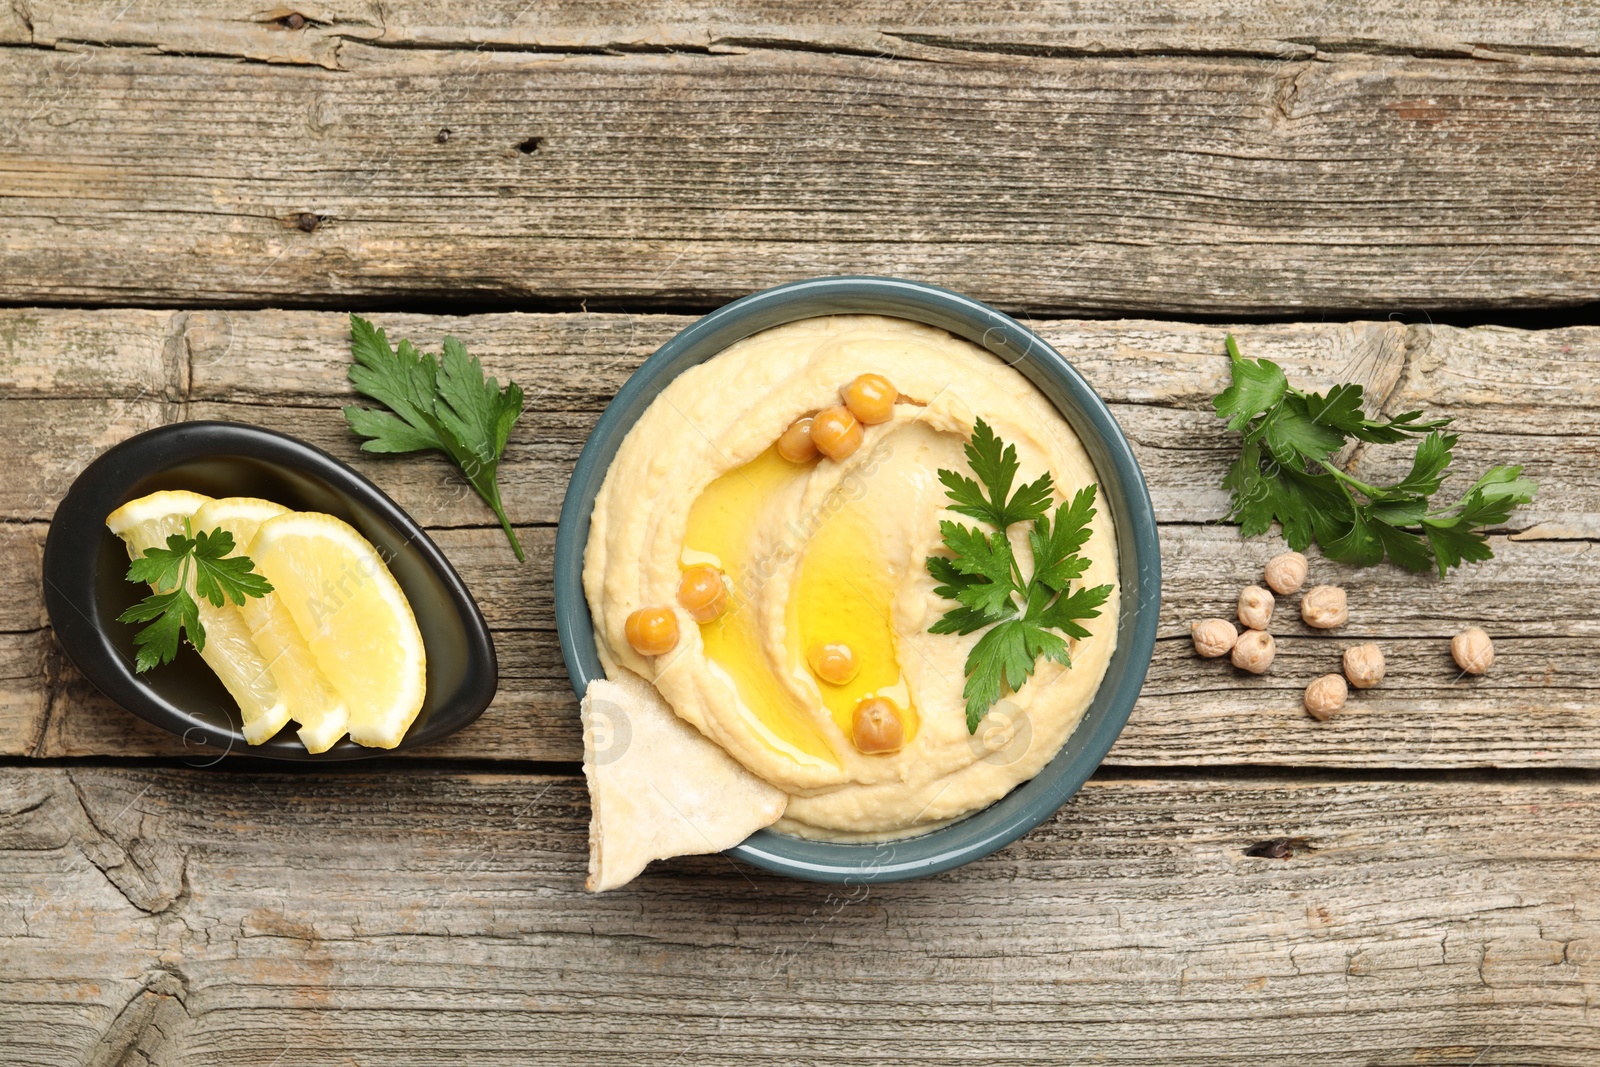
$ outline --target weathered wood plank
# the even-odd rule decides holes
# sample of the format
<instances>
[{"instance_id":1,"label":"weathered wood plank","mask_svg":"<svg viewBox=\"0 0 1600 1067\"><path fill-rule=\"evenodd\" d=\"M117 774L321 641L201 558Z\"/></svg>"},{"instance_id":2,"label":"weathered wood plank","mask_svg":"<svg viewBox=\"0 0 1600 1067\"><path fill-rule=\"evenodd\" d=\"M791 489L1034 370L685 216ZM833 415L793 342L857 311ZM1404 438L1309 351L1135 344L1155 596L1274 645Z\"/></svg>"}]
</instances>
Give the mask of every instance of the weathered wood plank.
<instances>
[{"instance_id":1,"label":"weathered wood plank","mask_svg":"<svg viewBox=\"0 0 1600 1067\"><path fill-rule=\"evenodd\" d=\"M1560 8L1491 2L1411 4L1402 9L1376 4L1269 3L1264 0L1150 0L1122 5L1104 0L1019 0L997 9L984 5L931 4L916 0L817 6L756 0L711 3L662 0L651 3L565 0L518 11L493 3L343 2L248 11L219 0L195 0L156 7L81 1L70 5L40 6L25 25L17 15L9 32L0 12L0 38L61 47L109 42L143 45L175 53L237 56L271 62L338 66L338 50L345 41L370 41L387 46L482 47L569 50L689 49L734 51L755 46L798 47L893 55L923 55L932 47L1019 52L1219 52L1289 58L1336 50L1420 52L1473 55L1488 51L1594 54L1600 50L1600 21L1587 6ZM291 29L294 13L308 21Z\"/></svg>"},{"instance_id":2,"label":"weathered wood plank","mask_svg":"<svg viewBox=\"0 0 1600 1067\"><path fill-rule=\"evenodd\" d=\"M1165 599L1161 642L1144 697L1112 759L1127 764L1252 763L1357 766L1596 766L1597 676L1593 604L1600 594L1592 541L1600 534L1600 477L1593 462L1600 397L1600 329L1533 332L1379 324L1251 326L1237 330L1247 352L1276 359L1299 380L1323 386L1347 377L1367 381L1392 412L1415 406L1456 414L1466 435L1461 460L1470 469L1521 458L1545 487L1491 564L1464 569L1443 583L1382 570L1318 569L1349 587L1354 618L1348 633L1319 640L1282 612L1283 652L1274 674L1255 680L1192 659L1182 635L1193 618L1229 612L1232 598L1277 548L1271 539L1243 544L1219 520L1225 499L1216 486L1234 447L1207 405L1226 378L1221 327L1160 323L1044 321L1033 324L1112 401L1144 464L1164 527ZM553 641L549 578L552 529L524 528L531 562L518 568L481 506L441 460L376 458L358 452L335 408L349 399L344 316L310 312L193 312L133 320L126 312L0 311L0 336L16 336L27 367L0 378L0 416L16 438L52 442L26 451L0 490L11 523L0 524L0 589L14 609L0 629L20 632L4 652L0 752L50 755L163 754L211 758L128 716L91 692L37 631L45 623L37 578L44 523L71 479L105 444L147 424L207 414L263 422L312 440L354 463L426 523L465 576L497 633L502 663L502 695L475 727L426 751L428 756L568 760L579 754L571 694ZM521 521L553 522L571 463L598 412L644 356L689 320L679 317L610 315L491 315L456 318L383 315L388 329L434 347L446 331L462 337L496 374L538 384L502 473L509 507ZM1349 715L1331 726L1314 725L1299 712L1299 690L1311 677L1335 668L1336 648L1358 636L1380 639L1390 653L1390 685L1358 699ZM1458 681L1442 654L1443 640L1469 622L1488 626L1501 642L1501 662L1486 680ZM65 382L69 373L91 375L72 384L75 400L44 400L37 383ZM1362 454L1360 469L1390 474L1403 461L1379 448Z\"/></svg>"},{"instance_id":3,"label":"weathered wood plank","mask_svg":"<svg viewBox=\"0 0 1600 1067\"><path fill-rule=\"evenodd\" d=\"M174 770L12 768L0 781L0 878L29 890L0 902L0 1044L32 1063L114 1062L133 1044L160 1062L415 1063L470 1056L478 1063L788 1062L863 1063L887 1049L915 1049L918 1063L1096 1062L1225 1064L1302 1061L1587 1065L1600 1050L1594 1003L1600 795L1594 782L1365 782L1273 778L1158 780L1096 779L1046 825L997 855L923 883L831 888L769 877L717 856L674 861L601 898L581 892L587 813L580 779L438 773L256 775Z\"/></svg>"},{"instance_id":4,"label":"weathered wood plank","mask_svg":"<svg viewBox=\"0 0 1600 1067\"><path fill-rule=\"evenodd\" d=\"M0 398L178 400L188 388L185 343L180 333L185 320L166 311L124 309L100 311L90 314L54 310L6 309L0 316Z\"/></svg>"},{"instance_id":5,"label":"weathered wood plank","mask_svg":"<svg viewBox=\"0 0 1600 1067\"><path fill-rule=\"evenodd\" d=\"M20 440L46 440L0 488L0 516L14 520L45 519L81 467L115 438L165 419L213 417L253 422L295 434L354 464L429 526L482 524L489 513L441 459L365 457L333 408L357 399L345 379L349 347L344 315L309 312L210 312L179 313L171 328L153 322L148 335L127 331L119 320L83 333L125 337L125 351L113 359L84 359L70 329L54 342L36 329L27 350L38 375L58 375L57 365L101 367L98 395L58 401L0 380L0 403ZM1496 462L1522 461L1546 489L1518 521L1553 536L1600 537L1600 471L1593 462L1593 434L1600 407L1600 330L1588 327L1542 332L1356 323L1233 327L1246 352L1280 361L1297 381L1321 388L1348 379L1366 382L1393 412L1419 406L1456 417L1464 435L1457 461L1473 475ZM690 320L682 316L584 315L380 315L390 332L433 348L447 332L460 336L496 375L528 385L529 407L500 469L511 515L519 522L554 523L568 474L597 415L641 360ZM1227 505L1220 484L1236 441L1211 414L1209 398L1228 381L1222 327L1134 321L1041 320L1032 325L1078 367L1114 408L1146 470L1159 520L1206 523L1220 518ZM184 349L165 388L178 391L183 403L157 402L123 365L175 330ZM1370 449L1362 454L1357 471L1388 477L1407 462L1403 449ZM0 310L0 323L42 313ZM43 312L68 319L85 313Z\"/></svg>"},{"instance_id":6,"label":"weathered wood plank","mask_svg":"<svg viewBox=\"0 0 1600 1067\"><path fill-rule=\"evenodd\" d=\"M41 629L27 632L0 634L0 755L31 755L39 749L42 731L49 720L49 700L56 681L52 676L51 654L55 645L51 631ZM116 727L108 712L119 711L95 693L98 708L93 701L83 704L85 711L103 730Z\"/></svg>"},{"instance_id":7,"label":"weathered wood plank","mask_svg":"<svg viewBox=\"0 0 1600 1067\"><path fill-rule=\"evenodd\" d=\"M1353 621L1337 634L1318 633L1300 623L1290 600L1273 620L1281 645L1272 673L1258 678L1195 658L1187 638L1188 622L1214 614L1231 617L1237 589L1258 579L1263 561L1279 549L1266 540L1241 545L1232 529L1173 525L1163 529L1164 590L1161 635L1143 695L1108 762L1119 765L1235 764L1343 766L1600 766L1600 626L1591 607L1600 597L1600 574L1590 542L1495 540L1496 559L1443 582L1382 570L1355 571L1317 561L1313 575L1345 584ZM537 528L521 531L531 562L520 568L508 554L498 529L440 530L433 535L462 573L496 632L502 690L485 716L467 730L415 753L430 758L577 760L582 756L575 704L555 640L549 584L553 530ZM18 635L0 649L0 676L7 679L0 717L0 753L45 755L180 755L208 762L216 754L147 726L97 694L66 664L46 633ZM1348 712L1331 724L1314 723L1301 710L1301 691L1314 676L1337 671L1343 648L1367 639L1379 641L1389 662L1385 686L1353 696ZM1497 638L1497 665L1483 679L1462 678L1448 656L1448 638L1469 623L1486 626ZM12 556L0 541L0 562L21 573L28 565L9 566Z\"/></svg>"},{"instance_id":8,"label":"weathered wood plank","mask_svg":"<svg viewBox=\"0 0 1600 1067\"><path fill-rule=\"evenodd\" d=\"M389 49L350 42L340 48L341 72L102 48L74 54L15 48L0 72L0 113L22 116L0 167L8 205L8 239L0 254L0 300L204 305L272 301L344 307L361 296L394 304L415 298L707 305L796 276L864 272L926 277L1014 309L1269 313L1582 304L1600 288L1600 67L1591 59L1516 58L1494 63L1370 56L1298 61L1218 57L1053 58L946 51L940 63L781 50L738 55L546 55L486 50Z\"/></svg>"}]
</instances>

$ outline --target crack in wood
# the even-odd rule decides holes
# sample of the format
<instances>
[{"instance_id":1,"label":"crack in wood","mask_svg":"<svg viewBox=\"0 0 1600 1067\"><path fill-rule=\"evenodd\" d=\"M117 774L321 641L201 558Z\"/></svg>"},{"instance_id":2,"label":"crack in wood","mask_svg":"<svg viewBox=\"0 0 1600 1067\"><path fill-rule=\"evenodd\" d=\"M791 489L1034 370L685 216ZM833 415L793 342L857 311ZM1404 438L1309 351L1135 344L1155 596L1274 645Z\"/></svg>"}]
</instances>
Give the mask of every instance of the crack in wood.
<instances>
[{"instance_id":1,"label":"crack in wood","mask_svg":"<svg viewBox=\"0 0 1600 1067\"><path fill-rule=\"evenodd\" d=\"M193 380L194 358L188 335L188 326L191 315L189 311L178 311L173 314L167 325L166 337L163 346L166 375L166 398L178 403L179 421L187 421Z\"/></svg>"},{"instance_id":2,"label":"crack in wood","mask_svg":"<svg viewBox=\"0 0 1600 1067\"><path fill-rule=\"evenodd\" d=\"M1241 852L1246 857L1280 860L1287 860L1316 851L1304 837L1288 837L1267 840L1247 847Z\"/></svg>"},{"instance_id":3,"label":"crack in wood","mask_svg":"<svg viewBox=\"0 0 1600 1067\"><path fill-rule=\"evenodd\" d=\"M138 987L112 1019L93 1047L87 1050L83 1061L84 1067L135 1067L140 1064L176 1063L182 1059L178 1044L190 1024L188 980L178 968L169 964L145 972Z\"/></svg>"},{"instance_id":4,"label":"crack in wood","mask_svg":"<svg viewBox=\"0 0 1600 1067\"><path fill-rule=\"evenodd\" d=\"M11 0L11 9L18 18L29 36L29 42L33 42L34 34L33 14L27 0Z\"/></svg>"},{"instance_id":5,"label":"crack in wood","mask_svg":"<svg viewBox=\"0 0 1600 1067\"><path fill-rule=\"evenodd\" d=\"M496 39L482 35L410 37L391 37L385 24L357 19L322 20L283 8L243 18L225 15L217 22L273 32L292 32L327 47L323 54L260 56L244 48L198 47L165 42L158 36L92 36L63 32L41 38L22 0L13 0L13 8L31 37L27 42L0 42L0 47L127 49L177 57L226 58L243 62L345 69L339 53L347 42L385 51L482 52L558 56L698 55L735 57L757 52L806 54L912 63L1022 59L1045 61L1222 58L1277 62L1361 57L1478 62L1514 62L1535 59L1580 59L1595 56L1600 48L1571 45L1508 42L1487 46L1465 41L1434 45L1332 35L1237 41L1184 47L1154 33L1147 43L1039 42L924 32L899 27L876 29L879 45L752 31L664 40L616 37L601 41ZM301 18L299 26L286 23L285 19Z\"/></svg>"},{"instance_id":6,"label":"crack in wood","mask_svg":"<svg viewBox=\"0 0 1600 1067\"><path fill-rule=\"evenodd\" d=\"M56 714L65 683L65 674L70 669L66 663L64 654L52 631L44 645L41 702L38 724L31 742L26 746L33 757L38 757L47 753L50 730Z\"/></svg>"},{"instance_id":7,"label":"crack in wood","mask_svg":"<svg viewBox=\"0 0 1600 1067\"><path fill-rule=\"evenodd\" d=\"M153 915L168 911L184 893L187 882L187 854L167 842L147 840L137 835L121 840L111 831L116 824L141 798L136 796L104 826L73 770L67 767L63 773L75 796L81 816L75 837L83 854L130 905L142 912Z\"/></svg>"}]
</instances>

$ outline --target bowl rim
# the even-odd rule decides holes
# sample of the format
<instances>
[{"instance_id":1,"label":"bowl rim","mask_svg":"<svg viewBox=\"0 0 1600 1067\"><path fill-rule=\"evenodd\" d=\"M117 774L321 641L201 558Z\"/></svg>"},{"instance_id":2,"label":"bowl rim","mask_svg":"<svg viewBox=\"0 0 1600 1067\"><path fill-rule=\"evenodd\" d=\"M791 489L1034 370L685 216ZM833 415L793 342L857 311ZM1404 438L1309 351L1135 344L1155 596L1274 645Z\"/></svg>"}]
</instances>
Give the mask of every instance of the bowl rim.
<instances>
[{"instance_id":1,"label":"bowl rim","mask_svg":"<svg viewBox=\"0 0 1600 1067\"><path fill-rule=\"evenodd\" d=\"M498 659L491 631L463 580L423 527L369 479L322 449L284 433L251 424L219 420L193 420L160 425L127 438L100 453L77 476L53 513L44 548L41 571L46 611L64 653L92 685L107 698L146 721L184 739L246 757L297 762L341 762L379 757L425 745L458 731L482 715L498 690ZM458 701L464 710L452 715L434 714L420 730L414 724L394 749L366 748L342 740L326 752L312 755L295 742L248 745L238 729L220 729L167 700L133 671L110 644L109 634L74 602L74 595L94 596L94 568L72 567L73 561L108 532L103 521L110 510L96 512L99 486L109 481L126 503L128 485L194 459L232 455L245 457L312 477L374 512L417 552L446 588L448 604L461 621L470 661ZM158 451L164 466L140 466L146 455Z\"/></svg>"},{"instance_id":2,"label":"bowl rim","mask_svg":"<svg viewBox=\"0 0 1600 1067\"><path fill-rule=\"evenodd\" d=\"M1055 757L1036 775L993 803L925 835L865 844L815 841L762 829L727 852L760 868L808 880L851 884L887 882L932 875L968 863L1011 843L1051 817L1085 783L1109 751L1129 717L1149 667L1159 619L1161 574L1157 525L1144 477L1127 439L1103 400L1064 357L1030 329L995 308L941 287L904 279L872 276L828 276L787 283L743 297L706 314L668 340L632 374L598 419L573 469L559 518L554 561L555 613L561 652L579 699L591 679L604 678L581 580L593 504L613 457L640 414L674 377L747 336L798 319L845 314L879 314L933 325L978 344L1020 369L1072 426L1094 462L1104 504L1114 509L1122 593L1117 648L1092 704Z\"/></svg>"}]
</instances>

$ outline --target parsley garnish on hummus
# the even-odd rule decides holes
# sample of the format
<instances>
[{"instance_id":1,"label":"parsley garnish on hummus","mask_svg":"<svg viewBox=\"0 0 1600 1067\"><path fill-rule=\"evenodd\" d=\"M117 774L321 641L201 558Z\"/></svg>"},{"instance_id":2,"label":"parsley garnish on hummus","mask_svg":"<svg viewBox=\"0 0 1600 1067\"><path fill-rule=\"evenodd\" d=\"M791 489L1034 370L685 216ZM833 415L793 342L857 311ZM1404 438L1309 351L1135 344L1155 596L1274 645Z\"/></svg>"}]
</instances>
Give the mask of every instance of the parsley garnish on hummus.
<instances>
[{"instance_id":1,"label":"parsley garnish on hummus","mask_svg":"<svg viewBox=\"0 0 1600 1067\"><path fill-rule=\"evenodd\" d=\"M935 594L958 603L929 628L931 633L964 635L991 626L967 654L965 692L967 725L970 734L1001 695L1003 684L1015 692L1028 680L1041 656L1071 668L1068 638L1084 639L1091 634L1078 620L1095 618L1113 591L1111 584L1068 591L1089 566L1089 559L1079 553L1089 539L1097 485L1090 483L1049 514L1055 484L1049 472L1012 490L1020 466L1014 445L1005 444L981 418L964 452L978 481L946 468L938 470L954 512L979 520L995 530L993 534L946 519L939 524L944 545L952 555L929 556L927 571L940 583ZM1033 568L1027 577L1007 535L1009 526L1031 522L1027 538Z\"/></svg>"}]
</instances>

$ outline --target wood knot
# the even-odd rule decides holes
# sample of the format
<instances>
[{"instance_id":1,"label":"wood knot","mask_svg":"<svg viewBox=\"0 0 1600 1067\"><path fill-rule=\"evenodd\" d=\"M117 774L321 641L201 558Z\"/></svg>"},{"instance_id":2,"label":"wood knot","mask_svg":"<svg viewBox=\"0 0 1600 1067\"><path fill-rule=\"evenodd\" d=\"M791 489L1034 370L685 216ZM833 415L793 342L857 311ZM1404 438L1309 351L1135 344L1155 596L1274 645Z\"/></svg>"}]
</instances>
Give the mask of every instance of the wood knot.
<instances>
[{"instance_id":1,"label":"wood knot","mask_svg":"<svg viewBox=\"0 0 1600 1067\"><path fill-rule=\"evenodd\" d=\"M310 233L315 231L323 221L323 217L310 212L301 212L292 220L295 227L303 232Z\"/></svg>"},{"instance_id":2,"label":"wood knot","mask_svg":"<svg viewBox=\"0 0 1600 1067\"><path fill-rule=\"evenodd\" d=\"M1243 855L1248 857L1285 860L1314 851L1304 837L1273 839L1257 843L1243 850Z\"/></svg>"},{"instance_id":3,"label":"wood knot","mask_svg":"<svg viewBox=\"0 0 1600 1067\"><path fill-rule=\"evenodd\" d=\"M278 7L271 10L261 12L254 16L254 20L269 27L274 27L291 31L298 31L317 24L316 20L298 11L285 7Z\"/></svg>"}]
</instances>

